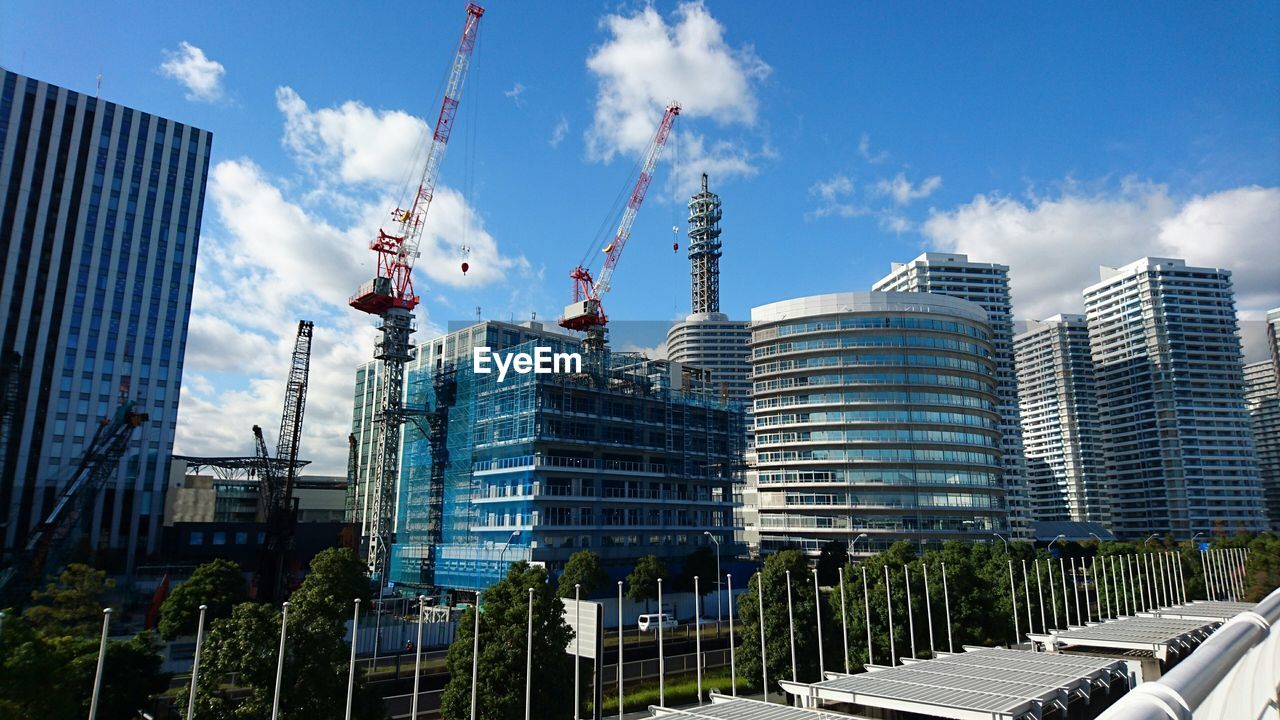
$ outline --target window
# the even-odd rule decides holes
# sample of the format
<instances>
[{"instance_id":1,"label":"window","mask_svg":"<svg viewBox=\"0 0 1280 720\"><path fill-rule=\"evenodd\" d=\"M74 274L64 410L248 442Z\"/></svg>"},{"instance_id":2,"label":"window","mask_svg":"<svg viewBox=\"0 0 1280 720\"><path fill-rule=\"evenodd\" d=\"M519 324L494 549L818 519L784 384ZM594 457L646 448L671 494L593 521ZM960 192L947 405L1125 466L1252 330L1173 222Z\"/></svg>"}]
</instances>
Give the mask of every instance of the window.
<instances>
[{"instance_id":1,"label":"window","mask_svg":"<svg viewBox=\"0 0 1280 720\"><path fill-rule=\"evenodd\" d=\"M235 545L243 545L247 544L248 538L248 533L243 531L239 531L235 533Z\"/></svg>"},{"instance_id":2,"label":"window","mask_svg":"<svg viewBox=\"0 0 1280 720\"><path fill-rule=\"evenodd\" d=\"M199 546L204 544L204 537L202 531L191 531L189 538L189 545L194 546Z\"/></svg>"},{"instance_id":3,"label":"window","mask_svg":"<svg viewBox=\"0 0 1280 720\"><path fill-rule=\"evenodd\" d=\"M226 532L222 531L215 531L213 535L212 541L213 545L218 546L225 545L227 539Z\"/></svg>"}]
</instances>

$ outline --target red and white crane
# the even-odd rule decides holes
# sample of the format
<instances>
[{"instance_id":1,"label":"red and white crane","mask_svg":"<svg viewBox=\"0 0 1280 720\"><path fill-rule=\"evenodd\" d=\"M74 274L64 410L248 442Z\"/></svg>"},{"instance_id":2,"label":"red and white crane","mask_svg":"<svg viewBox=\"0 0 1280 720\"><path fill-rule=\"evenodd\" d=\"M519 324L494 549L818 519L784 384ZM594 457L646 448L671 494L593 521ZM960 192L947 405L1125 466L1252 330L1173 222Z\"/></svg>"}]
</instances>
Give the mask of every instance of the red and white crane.
<instances>
[{"instance_id":1,"label":"red and white crane","mask_svg":"<svg viewBox=\"0 0 1280 720\"><path fill-rule=\"evenodd\" d=\"M440 169L455 120L484 8L474 3L468 3L464 28L456 50L443 101L418 185L407 208L397 208L392 212L393 230L381 229L369 247L377 253L377 275L349 299L353 308L381 317L381 335L375 346L375 359L382 361L384 374L382 395L374 432L374 457L370 467L373 487L365 521L369 569L385 585L388 579L390 552L393 536L401 427L407 415L403 406L404 368L411 355L412 345L408 337L414 330L412 311L421 299L415 294L411 275L428 213L437 185Z\"/></svg>"},{"instance_id":2,"label":"red and white crane","mask_svg":"<svg viewBox=\"0 0 1280 720\"><path fill-rule=\"evenodd\" d=\"M612 241L603 248L606 258L602 268L594 278L589 269L580 265L569 274L573 281L573 302L565 308L563 317L559 321L559 325L567 329L588 333L583 345L588 352L603 351L607 321L600 297L610 289L612 276L631 233L631 229L648 189L659 157L680 110L679 104L674 102L668 105L656 133L645 154L643 165Z\"/></svg>"}]
</instances>

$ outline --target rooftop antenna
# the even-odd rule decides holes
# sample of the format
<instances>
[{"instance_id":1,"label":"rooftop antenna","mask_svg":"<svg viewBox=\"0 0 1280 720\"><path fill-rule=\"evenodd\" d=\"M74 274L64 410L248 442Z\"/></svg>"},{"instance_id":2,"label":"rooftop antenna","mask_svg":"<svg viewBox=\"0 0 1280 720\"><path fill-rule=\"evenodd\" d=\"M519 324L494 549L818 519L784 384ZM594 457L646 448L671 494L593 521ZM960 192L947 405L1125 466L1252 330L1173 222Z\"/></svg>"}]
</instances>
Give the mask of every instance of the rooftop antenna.
<instances>
[{"instance_id":1,"label":"rooftop antenna","mask_svg":"<svg viewBox=\"0 0 1280 720\"><path fill-rule=\"evenodd\" d=\"M96 77L96 90L95 97L100 98L101 89L103 77L103 73L99 72Z\"/></svg>"},{"instance_id":2,"label":"rooftop antenna","mask_svg":"<svg viewBox=\"0 0 1280 720\"><path fill-rule=\"evenodd\" d=\"M475 315L477 323L481 321L481 306L476 306L475 311Z\"/></svg>"}]
</instances>

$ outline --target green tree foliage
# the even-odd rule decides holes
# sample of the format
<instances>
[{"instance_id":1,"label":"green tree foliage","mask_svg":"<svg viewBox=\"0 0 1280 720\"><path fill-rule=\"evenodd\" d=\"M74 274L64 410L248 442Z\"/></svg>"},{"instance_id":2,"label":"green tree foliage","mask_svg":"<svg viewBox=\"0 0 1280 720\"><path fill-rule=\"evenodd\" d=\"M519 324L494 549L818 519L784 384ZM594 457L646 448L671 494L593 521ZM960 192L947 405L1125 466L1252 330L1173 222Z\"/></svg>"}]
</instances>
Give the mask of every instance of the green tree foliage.
<instances>
[{"instance_id":1,"label":"green tree foliage","mask_svg":"<svg viewBox=\"0 0 1280 720\"><path fill-rule=\"evenodd\" d=\"M581 597L585 599L605 589L608 582L608 575L604 569L599 555L586 549L574 553L568 560L558 582L558 593L561 598L574 598L575 591L574 584L581 584Z\"/></svg>"},{"instance_id":2,"label":"green tree foliage","mask_svg":"<svg viewBox=\"0 0 1280 720\"><path fill-rule=\"evenodd\" d=\"M20 618L7 613L0 631L0 717L70 720L87 717L98 658L102 617L102 597L111 586L104 573L82 565L69 565L56 582L33 594L34 604ZM149 696L163 690L167 684L154 635L147 632L125 641L109 641L97 716L104 718L137 717L137 711L147 706Z\"/></svg>"},{"instance_id":3,"label":"green tree foliage","mask_svg":"<svg viewBox=\"0 0 1280 720\"><path fill-rule=\"evenodd\" d=\"M626 582L627 587L626 591L627 597L637 602L644 602L648 613L649 607L649 601L657 598L658 592L658 580L668 578L667 569L662 561L654 555L649 555L641 558L635 565Z\"/></svg>"},{"instance_id":4,"label":"green tree foliage","mask_svg":"<svg viewBox=\"0 0 1280 720\"><path fill-rule=\"evenodd\" d=\"M161 605L158 628L162 637L170 639L185 635L194 635L197 631L200 604L207 605L206 624L214 620L229 617L234 606L248 600L247 587L239 566L234 562L224 559L216 559L197 567L189 578L174 589Z\"/></svg>"},{"instance_id":5,"label":"green tree foliage","mask_svg":"<svg viewBox=\"0 0 1280 720\"><path fill-rule=\"evenodd\" d=\"M369 590L360 561L350 549L327 549L316 556L311 563L311 571L290 600L285 660L281 689L281 706L284 717L332 717L335 708L345 708L349 647L344 641L345 621L350 618L354 599L368 600ZM195 709L199 718L230 720L268 717L273 699L282 613L271 606L244 602L233 609L230 617L214 621L202 653L202 665ZM378 699L358 679L353 715L362 718L380 718L385 714ZM220 687L229 673L236 673L236 685L248 694L233 699L222 692ZM185 696L179 706L185 708Z\"/></svg>"},{"instance_id":6,"label":"green tree foliage","mask_svg":"<svg viewBox=\"0 0 1280 720\"><path fill-rule=\"evenodd\" d=\"M848 544L844 541L829 541L822 546L816 565L820 584L825 587L834 586L838 581L838 569L848 562Z\"/></svg>"},{"instance_id":7,"label":"green tree foliage","mask_svg":"<svg viewBox=\"0 0 1280 720\"><path fill-rule=\"evenodd\" d=\"M106 578L106 573L78 563L71 563L63 570L55 583L50 583L43 589L32 593L33 604L23 613L26 619L43 637L75 637L93 635L100 629L102 621L103 598L115 584Z\"/></svg>"},{"instance_id":8,"label":"green tree foliage","mask_svg":"<svg viewBox=\"0 0 1280 720\"><path fill-rule=\"evenodd\" d=\"M757 689L762 688L760 586L763 579L765 646L770 691L780 692L779 680L791 680L793 659L795 664L795 678L802 682L812 682L818 680L819 666L817 658L816 608L811 571L802 552L790 549L777 552L768 557L761 571L750 579L748 592L738 598L738 616L740 620L742 643L738 658L739 673ZM787 571L791 574L791 616L788 615ZM791 653L791 630L794 626L795 652Z\"/></svg>"},{"instance_id":9,"label":"green tree foliage","mask_svg":"<svg viewBox=\"0 0 1280 720\"><path fill-rule=\"evenodd\" d=\"M699 577L699 592L704 595L715 591L715 585L717 566L716 556L711 548L706 546L700 546L686 556L680 573L678 586L672 589L691 593L694 589L694 577Z\"/></svg>"},{"instance_id":10,"label":"green tree foliage","mask_svg":"<svg viewBox=\"0 0 1280 720\"><path fill-rule=\"evenodd\" d=\"M524 717L529 590L533 589L533 676L531 701L535 717L552 719L572 717L573 659L565 650L572 637L572 631L563 618L563 604L551 589L544 570L519 562L512 565L506 577L483 593L480 617L480 649L477 678L477 717L486 720L520 720ZM455 639L448 652L447 661L450 677L442 698L442 715L448 720L460 720L470 717L473 636L477 613L474 607L462 616Z\"/></svg>"}]
</instances>

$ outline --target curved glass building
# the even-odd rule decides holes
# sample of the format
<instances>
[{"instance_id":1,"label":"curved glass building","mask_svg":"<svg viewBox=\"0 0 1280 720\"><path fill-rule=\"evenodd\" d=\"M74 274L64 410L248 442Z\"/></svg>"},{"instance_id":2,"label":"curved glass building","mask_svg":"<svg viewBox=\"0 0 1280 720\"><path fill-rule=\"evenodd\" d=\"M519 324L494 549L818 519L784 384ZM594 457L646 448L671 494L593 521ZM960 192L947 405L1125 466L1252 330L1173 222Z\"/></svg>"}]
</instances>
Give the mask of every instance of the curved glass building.
<instances>
[{"instance_id":1,"label":"curved glass building","mask_svg":"<svg viewBox=\"0 0 1280 720\"><path fill-rule=\"evenodd\" d=\"M757 458L760 547L763 554L791 546L816 555L823 544L835 540L850 542L858 555L882 550L905 538L923 544L955 539L991 539L991 533L1007 533L1007 509L1001 475L1000 434L992 335L985 311L977 304L949 296L901 292L855 292L812 296L763 305L752 310L752 390Z\"/></svg>"}]
</instances>

